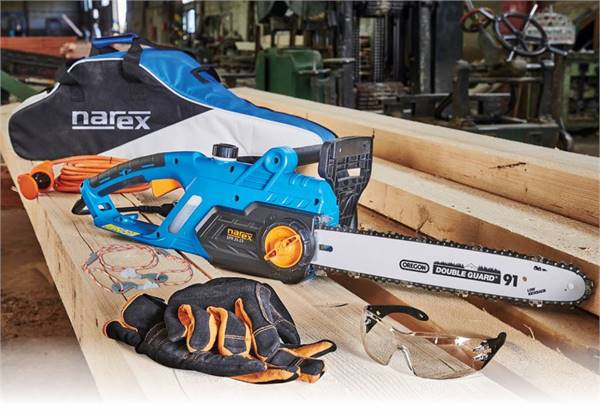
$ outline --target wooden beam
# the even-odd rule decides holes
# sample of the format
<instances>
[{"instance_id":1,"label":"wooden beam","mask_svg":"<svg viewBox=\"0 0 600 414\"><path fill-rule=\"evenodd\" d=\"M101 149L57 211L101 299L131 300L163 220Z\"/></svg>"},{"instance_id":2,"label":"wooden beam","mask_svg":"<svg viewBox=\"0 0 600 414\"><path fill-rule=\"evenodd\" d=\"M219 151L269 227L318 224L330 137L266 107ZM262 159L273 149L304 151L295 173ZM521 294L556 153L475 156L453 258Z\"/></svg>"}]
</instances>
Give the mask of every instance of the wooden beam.
<instances>
[{"instance_id":1,"label":"wooden beam","mask_svg":"<svg viewBox=\"0 0 600 414\"><path fill-rule=\"evenodd\" d=\"M60 49L63 44L77 41L77 37L73 36L40 36L18 37L8 37L2 36L0 39L0 44L3 49L8 49L22 52L61 57Z\"/></svg>"},{"instance_id":2,"label":"wooden beam","mask_svg":"<svg viewBox=\"0 0 600 414\"><path fill-rule=\"evenodd\" d=\"M495 381L505 381L513 386L509 389L524 398L545 398L551 395L559 395L564 392L579 393L578 388L583 382L573 383L565 379L578 380L560 367L552 367L549 375L545 377L541 370L531 368L553 363L547 359L551 352L557 353L538 341L533 342L531 337L508 325L460 298L449 294L429 292L425 293L419 289L408 289L386 284L382 285L365 279L352 279L344 275L331 275L337 282L368 302L374 304L395 304L415 307L425 312L434 323L429 327L428 331L439 329L447 333L466 336L495 336L502 331L507 333L507 343L482 374ZM598 376L586 370L596 385ZM574 363L561 354L561 360ZM544 395L549 390L554 390L554 394Z\"/></svg>"},{"instance_id":3,"label":"wooden beam","mask_svg":"<svg viewBox=\"0 0 600 414\"><path fill-rule=\"evenodd\" d=\"M570 359L596 373L600 373L600 337L598 317L579 309L554 308L548 307L539 309L509 304L505 302L485 300L471 295L465 300L499 319L523 333L562 353ZM359 220L362 228L380 231L391 231L412 236L416 235L415 231L373 211L361 206L359 210ZM365 300L369 301L368 297L360 296ZM356 294L361 295L360 289Z\"/></svg>"},{"instance_id":4,"label":"wooden beam","mask_svg":"<svg viewBox=\"0 0 600 414\"><path fill-rule=\"evenodd\" d=\"M591 224L599 225L599 167L598 158L520 143L361 111L333 106L247 88L236 88L236 94L258 105L289 113L318 122L342 136L355 135L373 135L375 139L374 151L376 156L402 165L524 203L528 204Z\"/></svg>"},{"instance_id":5,"label":"wooden beam","mask_svg":"<svg viewBox=\"0 0 600 414\"><path fill-rule=\"evenodd\" d=\"M563 377L558 377L545 368L532 370L530 365L521 363L525 351L528 355L528 363L540 367L546 365L551 353L553 362L562 365L568 361L563 355L548 348L536 338L529 337L529 331L524 335L519 329L499 320L490 312L483 311L470 304L462 298L449 294L432 293L417 289L408 290L399 288L392 284L381 284L362 279L357 280L340 273L329 273L329 277L368 303L409 305L422 309L430 315L430 321L425 322L403 319L402 323L410 329L422 331L431 331L469 335L495 335L502 331L508 334L508 344L503 350L503 360L494 362L483 372L483 376L506 386L512 392L522 397L542 397L547 393L556 394L566 387L568 393L575 392L579 388L570 382L576 379L569 370L563 371ZM308 290L311 284L324 282L323 277L292 286L308 302L316 301L328 304L327 313L332 309L339 310L343 320L347 317L345 309L349 304L340 296L331 296L327 290L314 289ZM382 231L391 230L405 234L415 234L413 230L360 206L359 217L363 227ZM180 194L171 194L160 200L155 199L146 191L127 196L133 203L158 204L178 199ZM190 260L203 268L207 265L204 260L193 255L186 255ZM209 277L238 276L236 273L220 270ZM163 219L155 215L149 215L148 220L158 223ZM582 335L586 338L598 333L592 330ZM304 305L299 303L298 312L305 312ZM264 281L264 279L243 275L242 276ZM587 313L589 320L597 319ZM589 372L585 374L588 378L593 378ZM585 322L584 327L589 328L590 324ZM316 291L320 297L314 297ZM503 304L510 308L515 306ZM561 356L556 359L556 353Z\"/></svg>"},{"instance_id":6,"label":"wooden beam","mask_svg":"<svg viewBox=\"0 0 600 414\"><path fill-rule=\"evenodd\" d=\"M493 395L504 400L520 395L557 395L574 397L582 393L596 392L597 377L559 353L522 334L480 310L455 297L446 298L415 291L402 296L405 301L428 312L435 327L445 330L485 334L506 330L509 336L509 341L483 373L463 380L443 381L428 381L413 377L389 367L381 367L366 357L357 332L363 300L325 277L292 286L270 281L294 316L304 339L308 341L328 337L338 343L338 352L327 356L327 375L313 388L300 383L288 384L282 388L280 397L290 400L323 399L332 395L365 396L371 399L394 398L407 395L414 399L467 398L474 395ZM258 388L237 382L163 367L128 347L102 337L100 331L103 321L117 316L125 298L99 289L80 269L91 251L107 244L121 243L125 240L93 227L90 217L74 217L69 211L77 196L63 193L51 193L33 201L26 201L25 205L74 328L101 394L109 398L119 395L125 389L139 397L148 399L169 398L201 400L207 393L220 399L251 391L254 398L272 398L271 388ZM0 119L4 136L0 139L2 153L13 176L29 169L32 163L17 158L6 137L6 114ZM199 282L229 274L213 267L198 256L184 255L193 263L197 271L193 281ZM167 297L172 291L172 287L161 287L147 293ZM136 203L136 197L115 195L117 204ZM391 294L385 288L380 287L372 292ZM379 387L369 386L376 381Z\"/></svg>"},{"instance_id":7,"label":"wooden beam","mask_svg":"<svg viewBox=\"0 0 600 414\"><path fill-rule=\"evenodd\" d=\"M481 298L473 297L468 299L470 303L491 314L525 334L543 343L547 346L560 352L569 358L597 374L600 374L600 345L599 322L598 317L580 309L558 309L554 308L542 309L532 309L524 306L508 305L494 301L487 301Z\"/></svg>"},{"instance_id":8,"label":"wooden beam","mask_svg":"<svg viewBox=\"0 0 600 414\"><path fill-rule=\"evenodd\" d=\"M232 395L251 395L258 400L272 398L273 390L269 387L258 387L229 379L213 377L195 372L171 369L160 365L130 347L105 338L101 333L103 322L118 317L127 295L116 294L100 288L82 271L81 266L93 251L110 244L127 243L124 239L95 227L89 216L73 216L70 211L78 195L50 192L33 201L25 200L24 204L58 290L100 394L109 400L124 395L123 390L139 399L163 400L170 399L202 401L208 395L219 400L230 400ZM321 278L298 285L288 285L275 281L269 281L293 315L302 337L307 342L327 338L337 342L338 351L326 357L327 373L314 387L298 381L281 387L279 397L291 401L302 401L329 398L333 395L364 396L374 400L395 398L399 395L409 395L413 398L427 400L434 398L467 398L474 395L492 395L505 399L515 399L515 394L500 381L481 376L464 381L436 382L419 379L389 367L382 367L368 358L356 333L359 328L363 300L327 278ZM2 153L12 177L31 169L32 163L19 158L12 149L7 134L7 117L14 106L0 108L0 144ZM204 282L211 278L232 275L213 267L199 256L181 255L190 259L195 269L191 283ZM591 383L577 365L563 361L561 356L551 351L549 357L573 376L578 376L583 383ZM143 292L167 298L176 288L170 286L163 286ZM137 202L131 195L116 195L112 198L118 206ZM377 379L378 387L371 386Z\"/></svg>"},{"instance_id":9,"label":"wooden beam","mask_svg":"<svg viewBox=\"0 0 600 414\"><path fill-rule=\"evenodd\" d=\"M382 160L375 159L371 180L360 200L361 204L422 233L438 239L448 239L462 243L480 245L498 249L509 249L535 256L540 255L553 260L573 263L581 268L597 285L599 280L600 247L598 243L600 233L597 227L583 223L537 208L529 206L443 179L439 178ZM580 307L599 315L599 294L596 288L593 295Z\"/></svg>"}]
</instances>

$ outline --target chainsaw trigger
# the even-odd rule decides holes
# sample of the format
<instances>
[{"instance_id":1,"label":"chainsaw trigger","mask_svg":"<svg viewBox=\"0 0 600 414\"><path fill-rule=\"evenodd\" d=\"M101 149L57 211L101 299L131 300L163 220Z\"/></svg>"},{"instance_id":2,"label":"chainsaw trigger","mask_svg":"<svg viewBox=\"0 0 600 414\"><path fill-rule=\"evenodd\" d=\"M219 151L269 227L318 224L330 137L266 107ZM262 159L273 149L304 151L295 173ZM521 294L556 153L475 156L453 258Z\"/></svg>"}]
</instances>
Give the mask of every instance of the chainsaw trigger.
<instances>
[{"instance_id":1,"label":"chainsaw trigger","mask_svg":"<svg viewBox=\"0 0 600 414\"><path fill-rule=\"evenodd\" d=\"M157 198L161 197L166 194L178 188L182 187L178 181L174 179L159 179L151 181L151 187L153 195Z\"/></svg>"}]
</instances>

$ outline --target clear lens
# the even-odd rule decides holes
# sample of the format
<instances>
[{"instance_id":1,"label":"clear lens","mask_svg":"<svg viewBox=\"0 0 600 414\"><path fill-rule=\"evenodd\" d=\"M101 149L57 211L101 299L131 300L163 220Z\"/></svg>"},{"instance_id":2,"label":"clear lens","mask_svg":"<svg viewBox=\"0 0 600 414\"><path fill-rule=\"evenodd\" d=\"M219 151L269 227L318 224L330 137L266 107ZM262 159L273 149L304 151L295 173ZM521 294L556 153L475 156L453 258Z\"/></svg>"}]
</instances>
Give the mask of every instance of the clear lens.
<instances>
[{"instance_id":1,"label":"clear lens","mask_svg":"<svg viewBox=\"0 0 600 414\"><path fill-rule=\"evenodd\" d=\"M500 344L493 350L487 341L497 341L498 339L487 340L483 338L471 338L430 333L409 332L401 325L390 317L382 318L366 309L363 313L362 339L365 350L370 357L381 364L388 365L395 351L399 350L403 353L412 372L419 377L435 379L444 379L462 377L473 373L483 368L503 343L504 338L500 339Z\"/></svg>"},{"instance_id":2,"label":"clear lens","mask_svg":"<svg viewBox=\"0 0 600 414\"><path fill-rule=\"evenodd\" d=\"M471 339L459 337L450 337L426 336L397 333L395 336L397 342L405 352L411 369L418 377L441 379L462 377L473 373L484 365L473 360L471 356L473 348L468 348L476 341ZM478 341L476 347L482 342ZM478 363L479 367L475 368Z\"/></svg>"},{"instance_id":3,"label":"clear lens","mask_svg":"<svg viewBox=\"0 0 600 414\"><path fill-rule=\"evenodd\" d=\"M378 323L379 318L365 310L363 313L362 336L363 346L369 356L377 362L386 366L397 349L394 330L393 328L382 323Z\"/></svg>"}]
</instances>

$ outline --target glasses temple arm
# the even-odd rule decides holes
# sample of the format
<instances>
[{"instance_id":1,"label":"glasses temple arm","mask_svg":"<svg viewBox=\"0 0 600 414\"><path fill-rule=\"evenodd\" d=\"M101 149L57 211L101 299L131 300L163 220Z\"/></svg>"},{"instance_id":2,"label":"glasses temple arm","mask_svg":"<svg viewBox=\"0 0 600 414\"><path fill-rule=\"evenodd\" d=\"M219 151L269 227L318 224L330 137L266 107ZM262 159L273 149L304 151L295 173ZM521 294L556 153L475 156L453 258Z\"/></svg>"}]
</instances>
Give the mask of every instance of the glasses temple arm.
<instances>
[{"instance_id":1,"label":"glasses temple arm","mask_svg":"<svg viewBox=\"0 0 600 414\"><path fill-rule=\"evenodd\" d=\"M418 320L423 321L427 321L429 318L425 313L413 307L397 305L368 305L363 309L373 315L372 317L367 317L365 321L366 332L369 332L377 322L376 318L380 320L386 316L393 313L400 313L409 315Z\"/></svg>"},{"instance_id":2,"label":"glasses temple arm","mask_svg":"<svg viewBox=\"0 0 600 414\"><path fill-rule=\"evenodd\" d=\"M422 321L426 321L430 318L424 312L416 308L408 306L396 305L369 305L364 308L374 314L380 318L383 318L388 315L394 313L400 313L407 314L418 320Z\"/></svg>"},{"instance_id":3,"label":"glasses temple arm","mask_svg":"<svg viewBox=\"0 0 600 414\"><path fill-rule=\"evenodd\" d=\"M498 351L504 344L507 336L505 332L501 332L496 338L491 338L486 340L487 343L491 351L488 357L484 363L482 368L486 366L493 358Z\"/></svg>"}]
</instances>

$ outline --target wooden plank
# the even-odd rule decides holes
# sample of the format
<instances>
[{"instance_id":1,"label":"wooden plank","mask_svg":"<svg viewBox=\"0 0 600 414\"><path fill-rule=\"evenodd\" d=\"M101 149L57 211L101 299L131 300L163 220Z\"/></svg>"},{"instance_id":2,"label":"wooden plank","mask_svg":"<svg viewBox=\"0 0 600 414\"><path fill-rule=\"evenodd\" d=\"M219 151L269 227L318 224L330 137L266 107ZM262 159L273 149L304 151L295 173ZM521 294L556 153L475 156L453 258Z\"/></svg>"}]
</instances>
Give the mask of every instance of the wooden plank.
<instances>
[{"instance_id":1,"label":"wooden plank","mask_svg":"<svg viewBox=\"0 0 600 414\"><path fill-rule=\"evenodd\" d=\"M499 302L487 301L481 298L471 297L468 301L479 308L491 314L514 327L523 333L543 343L547 346L560 352L570 359L600 375L600 338L598 317L579 309L533 309L520 306L507 306Z\"/></svg>"},{"instance_id":2,"label":"wooden plank","mask_svg":"<svg viewBox=\"0 0 600 414\"><path fill-rule=\"evenodd\" d=\"M11 179L7 168L4 164L0 164L0 188L1 206L6 209L13 208L20 208L23 207L18 194L12 190L13 184Z\"/></svg>"},{"instance_id":3,"label":"wooden plank","mask_svg":"<svg viewBox=\"0 0 600 414\"><path fill-rule=\"evenodd\" d=\"M100 393L105 396L120 396L126 389L128 394L149 397L148 392L136 380L137 375L155 375L154 364L134 363L140 357L126 347L106 339L100 331L104 321L118 316L118 311L125 301L125 297L109 293L97 287L80 268L91 252L107 244L118 242L117 238L98 233L87 217L75 217L69 213L75 199L74 195L54 193L50 196L44 196L35 201L22 200L28 214L52 276L88 364L93 374L101 370L102 374L93 376ZM18 173L29 170L33 163L18 158L6 144L6 121L3 115L2 124L2 152L14 180ZM160 386L163 390L179 397L184 396L174 376L163 373L156 373L161 376Z\"/></svg>"},{"instance_id":4,"label":"wooden plank","mask_svg":"<svg viewBox=\"0 0 600 414\"><path fill-rule=\"evenodd\" d=\"M529 206L443 179L419 172L381 160L375 160L370 183L360 200L361 204L422 233L438 239L447 239L469 244L481 245L498 249L509 249L535 256L540 255L553 260L569 262L579 266L597 285L599 280L600 246L600 233L597 227L583 223L537 208ZM598 315L600 294L596 288L591 296L581 307Z\"/></svg>"},{"instance_id":5,"label":"wooden plank","mask_svg":"<svg viewBox=\"0 0 600 414\"><path fill-rule=\"evenodd\" d=\"M247 88L236 88L236 94L258 105L289 113L318 122L342 136L355 135L373 135L375 139L374 151L376 156L405 166L541 208L594 225L599 225L599 164L597 158L500 139L346 108L337 107Z\"/></svg>"},{"instance_id":6,"label":"wooden plank","mask_svg":"<svg viewBox=\"0 0 600 414\"><path fill-rule=\"evenodd\" d=\"M440 382L420 380L373 364L363 353L357 334L360 311L365 302L325 279L319 279L293 286L286 286L277 282L271 282L295 316L304 338L308 340L328 336L339 344L341 350L327 358L328 373L317 386L295 383L279 388L281 395L291 399L324 398L333 394L352 398L355 394L372 398L396 398L403 395L413 398L468 398L476 393L492 393L500 398L514 398L510 393L569 393L573 390L564 384L580 383L579 391L585 392L594 379L552 350L534 348L533 352L545 354L549 362L545 364L526 362L525 366L537 374L524 381L513 376L496 376L491 381L486 370L483 374L457 381ZM228 398L232 392L249 390L257 398L273 393L268 387L256 387L194 373L166 369L135 353L131 349L96 335L103 320L116 316L123 299L116 299L93 286L79 268L91 250L120 240L96 229L86 217L73 218L68 212L76 197L65 194L52 194L31 202L24 201L36 219L34 225L38 234L50 233L55 239L41 240L45 250L50 246L62 253L58 258L46 254L47 259L52 263L51 270L64 300L88 361L103 395L112 397L123 390L150 398L179 398L199 399L207 393ZM493 367L503 373L514 372L514 366L528 360L528 347L536 342L529 338L524 348L507 346L507 360ZM95 318L92 325L85 314L99 301L98 296L105 301L114 301ZM31 164L18 159L12 152L8 164L14 174L28 169ZM200 258L193 255L192 260L204 273L219 272ZM167 296L170 292L160 288L149 293ZM382 389L365 388L365 384L376 382ZM457 321L466 318L461 312L453 312ZM475 319L472 328L474 332L482 328ZM3 155L8 151L7 141L3 138ZM566 375L554 378L555 369ZM200 273L195 280L207 280ZM129 194L122 202L133 200ZM54 210L46 211L47 206L53 206ZM482 323L486 326L490 320L484 319ZM80 245L86 245L86 249L81 250ZM434 317L434 324L441 325Z\"/></svg>"},{"instance_id":7,"label":"wooden plank","mask_svg":"<svg viewBox=\"0 0 600 414\"><path fill-rule=\"evenodd\" d=\"M367 302L371 303L411 305L423 309L432 317L431 322L406 324L412 329L429 330L467 334L495 335L502 330L508 333L510 346L504 349L505 355L504 363L491 363L491 373L485 372L485 376L493 378L521 397L543 397L550 389L554 393L565 392L562 380L547 372L530 372L532 360L539 367L545 365L550 354L556 353L538 341L524 334L518 329L500 321L489 312L483 312L463 299L449 294L432 294L421 289L407 290L388 284L381 285L367 280L354 280L342 274L330 274L331 278ZM393 231L405 234L415 235L414 230L397 223L361 206L359 218L362 227L382 231ZM145 205L160 204L178 199L179 194L157 200L152 197L149 191L129 195ZM332 299L327 291L322 291L322 300L327 302L332 309L343 310L349 304L340 297ZM587 319L581 319L585 328L590 328L590 332L585 332L582 336L586 338L594 337L598 340L598 330L590 326L598 319L586 313ZM569 383L567 392L574 395L583 391L578 387L578 383ZM524 353L534 352L535 356L528 358L528 364L522 364ZM563 375L571 381L578 379L566 370ZM564 364L566 359L562 354L565 346L558 348L560 359ZM162 219L157 216L148 216L148 220L157 223ZM311 290L305 301L314 300L315 291ZM332 327L336 325L342 315L332 319ZM317 281L310 281L295 286L300 288ZM187 255L194 263L198 260L197 256ZM600 380L586 371L587 378ZM502 303L505 308L518 308L513 305ZM469 326L461 325L462 321L469 321ZM200 259L200 266L206 266L206 262ZM227 275L238 275L231 272L223 271ZM578 342L578 338L574 338L572 342ZM317 282L324 279L318 277ZM299 312L303 312L300 304ZM448 308L453 311L448 314ZM327 330L333 329L328 325ZM316 291L321 293L321 288Z\"/></svg>"},{"instance_id":8,"label":"wooden plank","mask_svg":"<svg viewBox=\"0 0 600 414\"><path fill-rule=\"evenodd\" d=\"M0 37L0 48L14 50L22 52L40 54L60 57L60 47L67 42L75 42L78 38L74 36L58 36L10 37L4 37Z\"/></svg>"},{"instance_id":9,"label":"wooden plank","mask_svg":"<svg viewBox=\"0 0 600 414\"><path fill-rule=\"evenodd\" d=\"M470 303L487 312L525 334L558 351L579 364L596 373L600 373L600 337L598 317L579 309L557 308L547 307L540 309L508 304L506 302L485 300L471 295L466 300ZM397 222L361 206L359 210L359 220L363 228L379 231L391 231L415 237L415 231ZM359 292L354 292L366 300Z\"/></svg>"},{"instance_id":10,"label":"wooden plank","mask_svg":"<svg viewBox=\"0 0 600 414\"><path fill-rule=\"evenodd\" d=\"M573 361L537 341L531 342L532 338L498 320L494 316L482 311L461 298L447 294L431 292L425 295L417 289L412 290L391 285L383 287L369 280L353 280L343 275L333 275L335 280L370 303L407 305L415 307L425 312L433 322L434 329L465 336L475 336L479 335L494 336L503 331L507 333L507 343L486 369L485 376L501 383L520 396L530 398L547 398L551 395L588 395L596 391L599 384L597 375L578 365L579 369L585 372L584 377L580 377L581 372L575 375L570 369L566 369L564 364L571 365Z\"/></svg>"},{"instance_id":11,"label":"wooden plank","mask_svg":"<svg viewBox=\"0 0 600 414\"><path fill-rule=\"evenodd\" d=\"M207 395L224 399L244 393L258 399L272 397L272 387L259 387L230 380L166 368L135 352L129 347L102 337L100 329L104 321L117 317L126 297L99 289L80 268L91 252L109 244L124 243L122 239L94 227L90 218L74 216L69 212L77 196L72 194L50 193L32 201L23 200L53 277L101 395L109 400L125 395L149 399L184 399L203 400ZM326 399L333 395L350 398L357 395L377 400L409 395L413 398L427 400L434 398L468 398L474 395L492 395L505 399L514 399L515 395L500 382L492 380L481 374L451 382L438 382L418 379L399 371L377 365L366 356L356 332L359 328L361 310L365 302L331 280L322 278L291 287L275 281L271 283L293 314L305 341L323 338L333 339L338 345L340 350L327 357L327 373L317 385L311 386L297 381L278 388L279 397L291 400ZM30 170L32 164L17 157L7 138L7 115L14 106L0 108L1 150L13 179L20 173ZM197 270L192 282L200 282L227 274L214 268L200 257L191 258ZM162 286L147 293L168 297L174 289ZM133 200L130 196L115 196L116 204L125 205ZM579 374L576 366L564 367L575 375Z\"/></svg>"}]
</instances>

